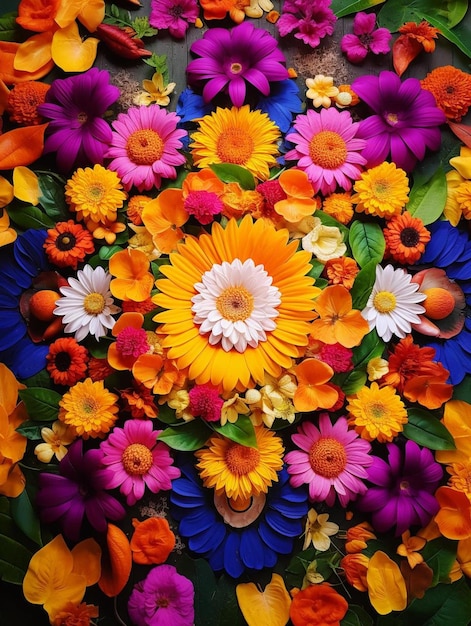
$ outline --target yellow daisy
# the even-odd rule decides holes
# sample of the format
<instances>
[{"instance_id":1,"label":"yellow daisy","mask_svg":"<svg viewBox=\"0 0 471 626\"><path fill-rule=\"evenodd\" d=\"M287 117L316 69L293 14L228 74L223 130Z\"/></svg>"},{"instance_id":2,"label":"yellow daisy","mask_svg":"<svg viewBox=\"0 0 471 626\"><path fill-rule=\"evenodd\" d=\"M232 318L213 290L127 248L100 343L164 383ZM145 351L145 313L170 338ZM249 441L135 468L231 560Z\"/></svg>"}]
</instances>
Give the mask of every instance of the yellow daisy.
<instances>
[{"instance_id":1,"label":"yellow daisy","mask_svg":"<svg viewBox=\"0 0 471 626\"><path fill-rule=\"evenodd\" d=\"M369 441L376 439L381 443L389 442L403 430L403 426L408 420L407 413L404 405L394 388L388 386L381 388L374 381L370 387L365 386L359 390L354 398L350 398L347 407L349 414L349 424L354 426L356 431L363 438Z\"/></svg>"},{"instance_id":2,"label":"yellow daisy","mask_svg":"<svg viewBox=\"0 0 471 626\"><path fill-rule=\"evenodd\" d=\"M79 220L86 219L96 222L115 222L117 210L122 207L127 196L122 187L121 181L116 172L109 170L97 163L93 168L78 168L65 186L65 194L71 210L75 211Z\"/></svg>"},{"instance_id":3,"label":"yellow daisy","mask_svg":"<svg viewBox=\"0 0 471 626\"><path fill-rule=\"evenodd\" d=\"M161 266L160 271L168 278L155 281L159 292L152 300L157 305L167 310L156 315L153 320L162 323L158 331L164 349L168 349L168 358L174 360L179 370L186 370L189 378L199 384L211 383L226 392L246 389L254 382L263 385L266 373L278 378L283 369L292 368L293 358L300 357L308 343L309 321L313 319L313 300L321 291L313 285L313 279L306 275L310 268L310 253L297 250L297 242L288 243L288 231L275 229L263 220L253 222L251 216L246 216L238 226L236 219L230 219L225 229L215 222L211 234L203 234L200 238L188 237L185 242L178 245L178 251L170 255L170 264Z\"/></svg>"},{"instance_id":4,"label":"yellow daisy","mask_svg":"<svg viewBox=\"0 0 471 626\"><path fill-rule=\"evenodd\" d=\"M205 116L199 120L199 130L192 135L192 142L190 146L195 166L203 168L215 163L229 163L246 167L257 179L266 180L269 176L269 168L276 164L275 158L278 154L277 142L280 137L280 132L277 126L269 119L268 115L258 110L252 112L248 104L240 108L234 107L230 109L217 108L215 112Z\"/></svg>"},{"instance_id":5,"label":"yellow daisy","mask_svg":"<svg viewBox=\"0 0 471 626\"><path fill-rule=\"evenodd\" d=\"M271 430L261 426L255 428L257 447L244 446L217 434L210 438L206 447L194 452L198 460L197 467L205 487L215 489L216 495L224 494L229 498L237 502L238 507L252 497L267 492L272 483L278 481L277 472L283 468L283 455L284 449L282 440Z\"/></svg>"},{"instance_id":6,"label":"yellow daisy","mask_svg":"<svg viewBox=\"0 0 471 626\"><path fill-rule=\"evenodd\" d=\"M84 382L79 382L67 391L60 402L59 419L67 425L72 426L76 434L84 439L101 437L112 428L118 416L118 396L105 389L102 380L94 382L88 377Z\"/></svg>"},{"instance_id":7,"label":"yellow daisy","mask_svg":"<svg viewBox=\"0 0 471 626\"><path fill-rule=\"evenodd\" d=\"M392 163L385 162L362 173L360 179L355 182L354 187L355 194L351 198L352 202L356 204L356 211L378 216L387 219L395 215L399 215L409 200L408 194L410 190L406 172Z\"/></svg>"}]
</instances>

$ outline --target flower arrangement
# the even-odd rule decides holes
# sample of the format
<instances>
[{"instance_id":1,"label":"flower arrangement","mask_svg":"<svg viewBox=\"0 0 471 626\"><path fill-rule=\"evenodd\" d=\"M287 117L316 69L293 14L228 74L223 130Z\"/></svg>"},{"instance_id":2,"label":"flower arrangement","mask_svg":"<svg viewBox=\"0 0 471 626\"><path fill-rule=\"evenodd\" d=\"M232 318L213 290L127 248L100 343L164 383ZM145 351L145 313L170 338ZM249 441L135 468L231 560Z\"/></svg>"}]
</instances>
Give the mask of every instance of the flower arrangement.
<instances>
[{"instance_id":1,"label":"flower arrangement","mask_svg":"<svg viewBox=\"0 0 471 626\"><path fill-rule=\"evenodd\" d=\"M471 75L457 64L437 62L436 41L469 63L467 1L444 6L418 2L403 10L401 1L272 0L127 0L125 9L106 1L19 0L0 19L0 576L8 624L179 626L236 624L368 626L450 624L465 626L471 622L471 323L471 140L467 117L471 99ZM156 53L162 40L179 46L187 37L190 55L184 85L172 82L166 55Z\"/></svg>"}]
</instances>

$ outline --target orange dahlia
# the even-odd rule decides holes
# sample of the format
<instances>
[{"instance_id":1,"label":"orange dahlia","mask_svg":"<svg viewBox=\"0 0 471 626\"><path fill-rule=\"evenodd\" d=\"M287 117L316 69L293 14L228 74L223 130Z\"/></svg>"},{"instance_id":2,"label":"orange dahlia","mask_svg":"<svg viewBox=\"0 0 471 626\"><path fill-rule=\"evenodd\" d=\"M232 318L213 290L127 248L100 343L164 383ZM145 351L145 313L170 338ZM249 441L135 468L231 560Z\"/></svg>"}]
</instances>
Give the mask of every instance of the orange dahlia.
<instances>
[{"instance_id":1,"label":"orange dahlia","mask_svg":"<svg viewBox=\"0 0 471 626\"><path fill-rule=\"evenodd\" d=\"M454 122L460 122L463 116L467 114L468 109L471 104L471 75L453 66L448 65L436 68L429 73L421 82L422 88L431 92L435 98L437 106L444 112L448 120Z\"/></svg>"}]
</instances>

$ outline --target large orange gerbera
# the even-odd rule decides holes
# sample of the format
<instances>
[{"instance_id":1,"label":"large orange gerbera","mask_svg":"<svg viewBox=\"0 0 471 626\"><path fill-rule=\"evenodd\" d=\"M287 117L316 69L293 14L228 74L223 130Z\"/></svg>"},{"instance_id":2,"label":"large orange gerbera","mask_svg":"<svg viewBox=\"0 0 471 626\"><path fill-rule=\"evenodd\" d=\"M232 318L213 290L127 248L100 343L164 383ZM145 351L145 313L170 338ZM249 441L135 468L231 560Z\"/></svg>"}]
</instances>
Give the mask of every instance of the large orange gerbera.
<instances>
[{"instance_id":1,"label":"large orange gerbera","mask_svg":"<svg viewBox=\"0 0 471 626\"><path fill-rule=\"evenodd\" d=\"M188 237L186 242L178 245L178 252L170 255L170 265L161 266L161 272L168 278L155 281L160 292L152 299L156 304L168 310L158 314L153 320L163 323L158 333L164 335L163 347L168 349L168 358L175 360L178 369L187 369L189 378L200 384L211 382L227 391L246 388L254 383L263 384L266 373L279 378L283 368L288 369L293 365L293 359L300 356L308 342L309 322L313 317L313 299L319 292L308 274L311 255L304 251L297 251L297 242L288 243L288 231L275 229L261 220L254 223L249 215L239 224L232 218L225 229L215 222L211 235L205 233L199 238Z\"/></svg>"}]
</instances>

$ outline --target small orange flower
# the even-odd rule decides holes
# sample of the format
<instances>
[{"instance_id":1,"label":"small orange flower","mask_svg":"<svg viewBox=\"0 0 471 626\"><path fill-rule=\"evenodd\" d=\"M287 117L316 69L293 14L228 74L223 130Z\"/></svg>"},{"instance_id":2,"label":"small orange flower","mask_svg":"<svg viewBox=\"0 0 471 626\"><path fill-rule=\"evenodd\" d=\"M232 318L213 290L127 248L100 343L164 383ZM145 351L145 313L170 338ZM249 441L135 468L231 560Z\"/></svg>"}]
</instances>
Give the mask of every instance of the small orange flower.
<instances>
[{"instance_id":1,"label":"small orange flower","mask_svg":"<svg viewBox=\"0 0 471 626\"><path fill-rule=\"evenodd\" d=\"M440 31L424 20L420 23L408 22L399 28L400 35L394 43L392 48L393 64L397 74L401 76L412 61L417 57L420 52L424 51L429 53L435 51L435 41Z\"/></svg>"},{"instance_id":2,"label":"small orange flower","mask_svg":"<svg viewBox=\"0 0 471 626\"><path fill-rule=\"evenodd\" d=\"M431 363L426 374L416 375L405 383L403 394L410 402L417 402L429 409L435 409L439 408L446 402L451 399L453 392L453 385L447 382L449 375L449 371L444 368L440 363Z\"/></svg>"},{"instance_id":3,"label":"small orange flower","mask_svg":"<svg viewBox=\"0 0 471 626\"><path fill-rule=\"evenodd\" d=\"M178 242L182 240L184 234L181 228L188 220L189 216L184 207L183 197L181 189L168 188L162 191L157 197L146 204L142 213L142 220L148 231L151 233L155 247L162 253L167 254L175 250Z\"/></svg>"},{"instance_id":4,"label":"small orange flower","mask_svg":"<svg viewBox=\"0 0 471 626\"><path fill-rule=\"evenodd\" d=\"M83 261L87 255L91 254L95 251L92 235L85 229L80 224L76 224L72 219L65 222L58 222L54 228L48 229L44 247L50 262L57 266L62 268L69 267L73 269L77 269L78 263Z\"/></svg>"},{"instance_id":5,"label":"small orange flower","mask_svg":"<svg viewBox=\"0 0 471 626\"><path fill-rule=\"evenodd\" d=\"M401 395L403 394L406 383L417 375L428 375L431 365L433 368L435 353L435 349L430 347L420 347L414 343L411 335L408 335L397 343L388 360L389 372L385 374L381 380L381 384L387 384L397 389Z\"/></svg>"},{"instance_id":6,"label":"small orange flower","mask_svg":"<svg viewBox=\"0 0 471 626\"><path fill-rule=\"evenodd\" d=\"M130 198L128 204L126 211L128 219L135 225L140 226L143 224L142 217L142 213L145 206L152 198L148 196L142 195L135 195Z\"/></svg>"},{"instance_id":7,"label":"small orange flower","mask_svg":"<svg viewBox=\"0 0 471 626\"><path fill-rule=\"evenodd\" d=\"M412 537L409 529L401 535L402 542L397 549L397 554L406 558L411 569L414 569L416 566L424 561L423 557L419 552L427 543L425 538L418 536Z\"/></svg>"},{"instance_id":8,"label":"small orange flower","mask_svg":"<svg viewBox=\"0 0 471 626\"><path fill-rule=\"evenodd\" d=\"M425 227L421 219L414 217L406 211L402 215L393 216L387 223L387 226L383 229L386 245L386 254L389 254L396 262L406 265L416 263L424 253L426 244L430 241L431 236L429 231Z\"/></svg>"},{"instance_id":9,"label":"small orange flower","mask_svg":"<svg viewBox=\"0 0 471 626\"><path fill-rule=\"evenodd\" d=\"M143 565L160 564L165 562L175 546L175 536L170 528L167 520L159 517L151 517L141 522L134 517L132 523L135 530L131 539L130 545L134 562Z\"/></svg>"},{"instance_id":10,"label":"small orange flower","mask_svg":"<svg viewBox=\"0 0 471 626\"><path fill-rule=\"evenodd\" d=\"M340 565L344 571L344 573L349 584L359 591L365 592L368 588L367 585L366 577L368 566L369 558L365 555L359 552L359 553L348 554L341 560Z\"/></svg>"},{"instance_id":11,"label":"small orange flower","mask_svg":"<svg viewBox=\"0 0 471 626\"><path fill-rule=\"evenodd\" d=\"M125 406L124 410L128 410L130 412L133 419L137 419L156 418L158 415L158 409L154 402L154 397L148 388L136 382L134 389L128 389L120 392L120 396L124 400Z\"/></svg>"},{"instance_id":12,"label":"small orange flower","mask_svg":"<svg viewBox=\"0 0 471 626\"><path fill-rule=\"evenodd\" d=\"M352 287L359 270L358 265L354 259L345 256L334 259L329 259L325 264L323 273L328 279L330 285L340 285L349 291Z\"/></svg>"},{"instance_id":13,"label":"small orange flower","mask_svg":"<svg viewBox=\"0 0 471 626\"><path fill-rule=\"evenodd\" d=\"M37 110L37 106L44 103L46 94L50 87L48 84L37 81L24 81L26 82L16 84L8 95L6 110L10 115L10 120L20 125L25 126L36 125L41 124L44 120L39 114Z\"/></svg>"},{"instance_id":14,"label":"small orange flower","mask_svg":"<svg viewBox=\"0 0 471 626\"><path fill-rule=\"evenodd\" d=\"M441 486L434 495L438 501L440 508L434 519L437 524L442 535L448 539L459 540L467 539L471 538L471 503L464 492L456 490L446 486Z\"/></svg>"},{"instance_id":15,"label":"small orange flower","mask_svg":"<svg viewBox=\"0 0 471 626\"><path fill-rule=\"evenodd\" d=\"M302 170L289 169L282 172L278 179L279 183L287 198L276 203L274 206L275 211L284 218L287 222L294 223L301 221L303 218L313 215L316 210L320 208L321 203L319 198L314 197L315 193L314 189L305 172Z\"/></svg>"},{"instance_id":16,"label":"small orange flower","mask_svg":"<svg viewBox=\"0 0 471 626\"><path fill-rule=\"evenodd\" d=\"M371 539L376 539L376 535L373 533L373 529L368 522L363 522L348 529L346 533L347 539L345 546L346 553L355 553L360 552L367 547L367 541Z\"/></svg>"},{"instance_id":17,"label":"small orange flower","mask_svg":"<svg viewBox=\"0 0 471 626\"><path fill-rule=\"evenodd\" d=\"M298 386L294 394L293 401L295 407L297 411L305 412L312 411L322 408L329 409L337 402L339 394L328 382L332 377L334 373L333 369L325 363L315 358L308 358L303 361L295 368L294 372L298 382Z\"/></svg>"},{"instance_id":18,"label":"small orange flower","mask_svg":"<svg viewBox=\"0 0 471 626\"><path fill-rule=\"evenodd\" d=\"M225 190L222 199L224 206L222 213L227 218L235 217L237 219L248 213L257 218L262 216L264 208L264 201L263 197L258 191L242 189L238 183L229 183L225 186Z\"/></svg>"},{"instance_id":19,"label":"small orange flower","mask_svg":"<svg viewBox=\"0 0 471 626\"><path fill-rule=\"evenodd\" d=\"M55 384L68 386L72 386L77 382L85 378L87 369L88 353L85 347L78 344L75 339L62 337L58 339L50 345L48 354L46 355L47 364L46 368Z\"/></svg>"},{"instance_id":20,"label":"small orange flower","mask_svg":"<svg viewBox=\"0 0 471 626\"><path fill-rule=\"evenodd\" d=\"M293 598L290 609L290 618L295 626L311 626L315 624L317 626L339 626L348 609L348 602L336 590L327 583L323 583L318 585L311 585L305 589L298 591Z\"/></svg>"},{"instance_id":21,"label":"small orange flower","mask_svg":"<svg viewBox=\"0 0 471 626\"><path fill-rule=\"evenodd\" d=\"M341 223L346 225L350 222L354 214L353 204L351 199L352 195L351 192L335 192L324 199L322 207L323 212L332 217Z\"/></svg>"},{"instance_id":22,"label":"small orange flower","mask_svg":"<svg viewBox=\"0 0 471 626\"><path fill-rule=\"evenodd\" d=\"M99 616L99 610L97 606L93 605L89 605L84 602L77 605L69 601L64 607L64 608L54 615L52 622L51 621L52 626L88 626L92 623L91 619Z\"/></svg>"},{"instance_id":23,"label":"small orange flower","mask_svg":"<svg viewBox=\"0 0 471 626\"><path fill-rule=\"evenodd\" d=\"M149 271L150 263L146 255L142 252L138 250L126 249L114 254L110 260L109 265L109 271L115 278L110 281L110 289L113 296L122 300L132 300L139 302L146 300L149 296L154 284L154 277Z\"/></svg>"},{"instance_id":24,"label":"small orange flower","mask_svg":"<svg viewBox=\"0 0 471 626\"><path fill-rule=\"evenodd\" d=\"M471 75L461 70L450 65L434 68L421 82L422 88L431 92L435 99L437 105L445 114L448 120L452 122L460 122L462 117L466 115L471 104Z\"/></svg>"},{"instance_id":25,"label":"small orange flower","mask_svg":"<svg viewBox=\"0 0 471 626\"><path fill-rule=\"evenodd\" d=\"M88 365L88 375L94 383L100 380L103 380L114 372L113 368L109 365L106 358L99 358L91 356Z\"/></svg>"}]
</instances>

